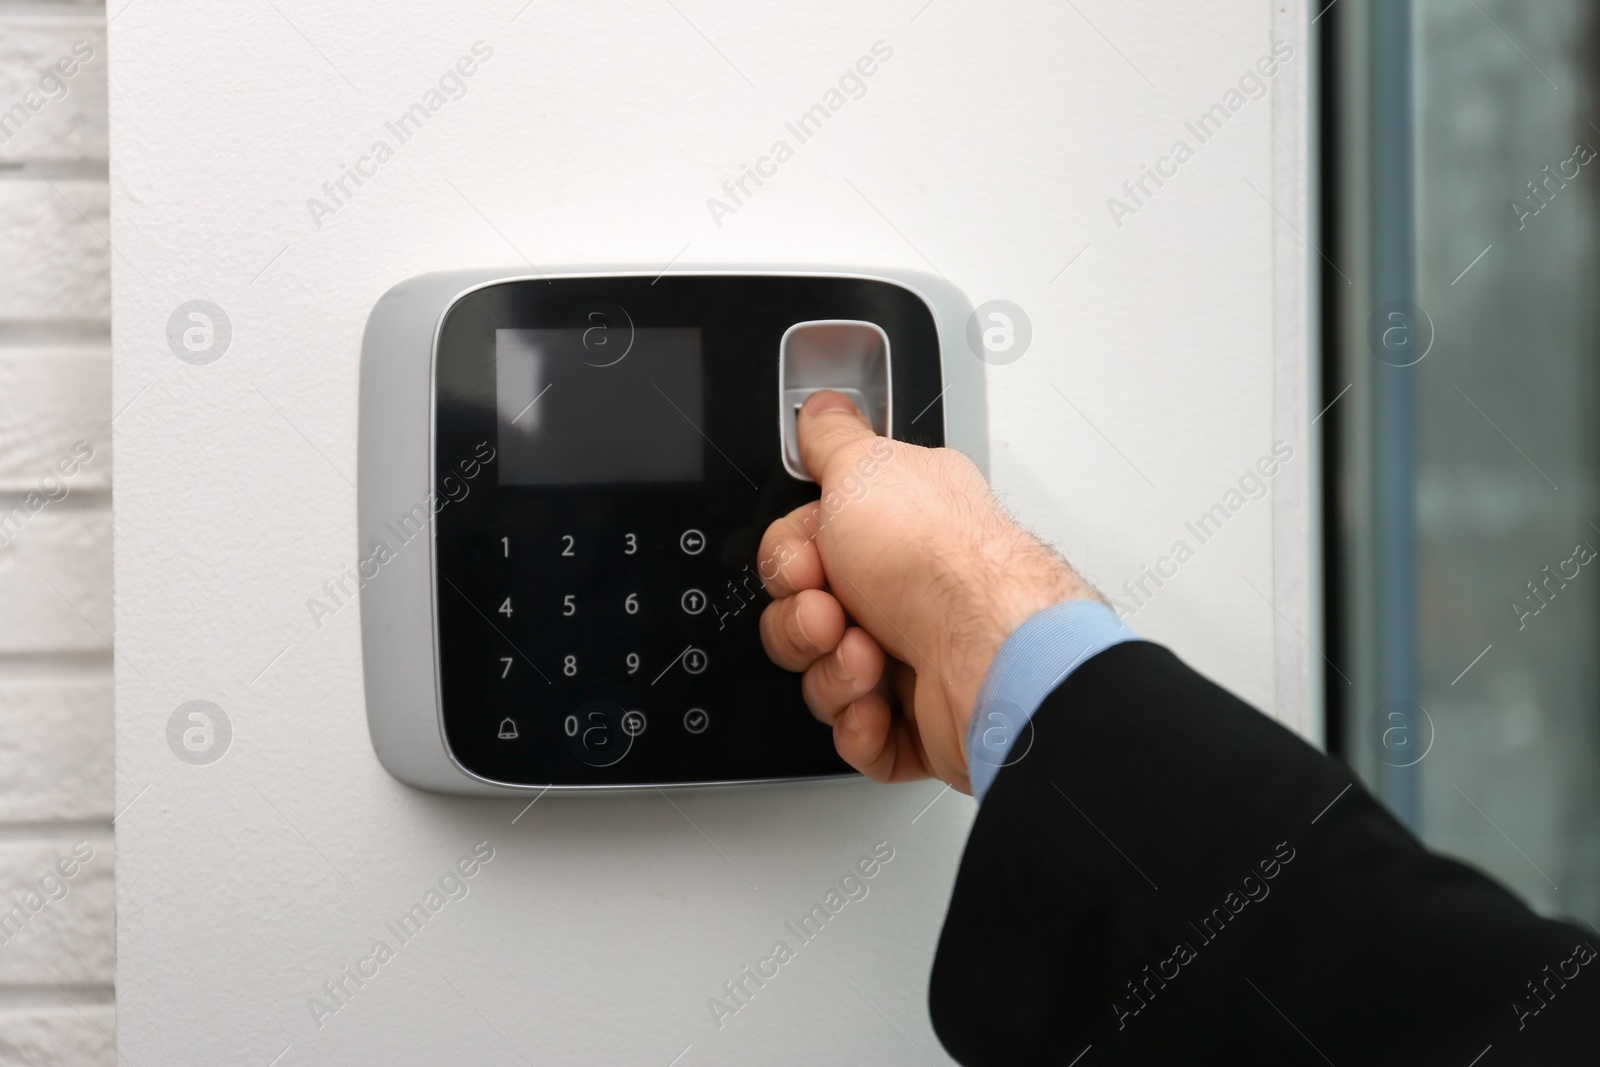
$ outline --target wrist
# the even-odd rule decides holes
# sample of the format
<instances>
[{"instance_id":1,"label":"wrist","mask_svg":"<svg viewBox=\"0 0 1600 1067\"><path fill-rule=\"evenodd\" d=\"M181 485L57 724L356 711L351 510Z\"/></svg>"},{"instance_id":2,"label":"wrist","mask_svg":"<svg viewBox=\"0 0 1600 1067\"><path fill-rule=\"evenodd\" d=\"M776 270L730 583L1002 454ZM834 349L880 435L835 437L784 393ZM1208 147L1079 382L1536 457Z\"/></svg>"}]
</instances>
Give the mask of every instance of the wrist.
<instances>
[{"instance_id":1,"label":"wrist","mask_svg":"<svg viewBox=\"0 0 1600 1067\"><path fill-rule=\"evenodd\" d=\"M1014 529L1001 548L999 541L988 541L999 550L985 552L984 566L971 568L962 604L949 614L943 660L950 664L948 678L956 724L964 739L980 686L1001 646L1024 622L1053 605L1073 600L1103 602L1097 593L1057 555L1034 538Z\"/></svg>"}]
</instances>

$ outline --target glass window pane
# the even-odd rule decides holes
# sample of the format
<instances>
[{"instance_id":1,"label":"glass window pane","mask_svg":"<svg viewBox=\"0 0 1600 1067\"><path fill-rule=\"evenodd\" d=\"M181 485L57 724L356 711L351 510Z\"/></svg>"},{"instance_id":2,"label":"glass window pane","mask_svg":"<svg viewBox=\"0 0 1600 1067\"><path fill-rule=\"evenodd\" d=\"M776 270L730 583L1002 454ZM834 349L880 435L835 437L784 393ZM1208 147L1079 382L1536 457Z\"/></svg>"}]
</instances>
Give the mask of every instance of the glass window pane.
<instances>
[{"instance_id":1,"label":"glass window pane","mask_svg":"<svg viewBox=\"0 0 1600 1067\"><path fill-rule=\"evenodd\" d=\"M1331 32L1330 90L1347 95L1332 103L1329 147L1351 155L1329 168L1334 225L1363 235L1329 233L1337 252L1357 265L1345 293L1329 292L1336 320L1328 383L1354 386L1333 432L1329 574L1336 648L1354 665L1350 692L1332 694L1343 711L1342 752L1429 844L1483 866L1543 911L1600 921L1600 634L1600 537L1595 506L1597 219L1600 207L1600 138L1592 89L1597 22L1594 5L1568 0L1518 4L1512 0L1417 0L1344 12ZM1382 31L1384 20L1404 19L1409 40L1402 53ZM1408 158L1381 141L1397 125L1408 128Z\"/></svg>"}]
</instances>

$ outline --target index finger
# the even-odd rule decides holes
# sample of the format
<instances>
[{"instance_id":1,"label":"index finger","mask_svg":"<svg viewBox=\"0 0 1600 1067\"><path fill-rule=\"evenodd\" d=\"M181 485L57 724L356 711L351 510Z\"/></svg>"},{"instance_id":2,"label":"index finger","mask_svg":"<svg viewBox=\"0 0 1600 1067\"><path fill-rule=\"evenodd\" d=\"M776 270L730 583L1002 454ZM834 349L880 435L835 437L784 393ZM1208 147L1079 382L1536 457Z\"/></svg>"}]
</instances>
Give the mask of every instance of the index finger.
<instances>
[{"instance_id":1,"label":"index finger","mask_svg":"<svg viewBox=\"0 0 1600 1067\"><path fill-rule=\"evenodd\" d=\"M826 472L832 458L855 442L873 440L876 436L866 418L847 396L830 390L820 390L807 397L797 416L797 442L806 469L819 484L827 488Z\"/></svg>"}]
</instances>

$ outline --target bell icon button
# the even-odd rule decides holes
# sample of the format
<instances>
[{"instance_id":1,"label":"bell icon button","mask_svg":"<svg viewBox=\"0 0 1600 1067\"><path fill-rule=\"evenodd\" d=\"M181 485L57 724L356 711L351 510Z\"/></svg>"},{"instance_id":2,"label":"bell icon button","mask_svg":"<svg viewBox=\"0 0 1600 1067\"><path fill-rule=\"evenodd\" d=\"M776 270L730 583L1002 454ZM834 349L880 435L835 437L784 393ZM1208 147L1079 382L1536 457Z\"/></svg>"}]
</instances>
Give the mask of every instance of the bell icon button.
<instances>
[{"instance_id":1,"label":"bell icon button","mask_svg":"<svg viewBox=\"0 0 1600 1067\"><path fill-rule=\"evenodd\" d=\"M516 739L519 736L516 724L511 718L503 719L499 727L498 738L504 740Z\"/></svg>"}]
</instances>

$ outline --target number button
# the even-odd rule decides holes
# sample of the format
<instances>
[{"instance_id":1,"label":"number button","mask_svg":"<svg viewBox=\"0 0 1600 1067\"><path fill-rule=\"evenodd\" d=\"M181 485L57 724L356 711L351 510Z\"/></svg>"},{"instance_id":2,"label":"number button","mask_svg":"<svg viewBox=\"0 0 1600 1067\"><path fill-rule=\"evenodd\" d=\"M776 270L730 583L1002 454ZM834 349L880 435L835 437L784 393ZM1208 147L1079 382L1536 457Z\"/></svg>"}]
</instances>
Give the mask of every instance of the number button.
<instances>
[{"instance_id":1,"label":"number button","mask_svg":"<svg viewBox=\"0 0 1600 1067\"><path fill-rule=\"evenodd\" d=\"M708 664L707 654L702 650L691 646L684 654L682 661L684 668L688 673L697 675L703 672Z\"/></svg>"},{"instance_id":2,"label":"number button","mask_svg":"<svg viewBox=\"0 0 1600 1067\"><path fill-rule=\"evenodd\" d=\"M684 612L690 615L697 615L703 612L708 603L707 598L701 590L691 588L683 593L680 598L680 604Z\"/></svg>"},{"instance_id":3,"label":"number button","mask_svg":"<svg viewBox=\"0 0 1600 1067\"><path fill-rule=\"evenodd\" d=\"M691 528L684 531L680 537L680 548L686 554L691 556L700 554L706 546L706 537L700 530Z\"/></svg>"},{"instance_id":4,"label":"number button","mask_svg":"<svg viewBox=\"0 0 1600 1067\"><path fill-rule=\"evenodd\" d=\"M571 754L589 766L601 768L613 765L626 756L631 748L635 734L629 727L630 722L642 731L644 718L641 713L627 711L612 702L601 700L587 700L564 718L562 728ZM636 720L629 719L630 715L638 715Z\"/></svg>"},{"instance_id":5,"label":"number button","mask_svg":"<svg viewBox=\"0 0 1600 1067\"><path fill-rule=\"evenodd\" d=\"M635 533L630 532L625 534L625 547L624 554L631 555L638 553L638 548L637 537Z\"/></svg>"}]
</instances>

